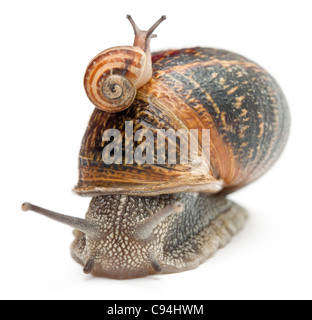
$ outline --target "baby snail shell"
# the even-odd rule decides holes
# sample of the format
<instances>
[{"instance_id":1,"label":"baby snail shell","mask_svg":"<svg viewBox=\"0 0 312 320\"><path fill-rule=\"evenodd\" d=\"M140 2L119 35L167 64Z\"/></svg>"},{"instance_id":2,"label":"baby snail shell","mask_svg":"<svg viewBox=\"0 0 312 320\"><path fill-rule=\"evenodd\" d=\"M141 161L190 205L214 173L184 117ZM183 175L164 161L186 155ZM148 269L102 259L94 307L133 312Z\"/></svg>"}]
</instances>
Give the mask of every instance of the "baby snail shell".
<instances>
[{"instance_id":1,"label":"baby snail shell","mask_svg":"<svg viewBox=\"0 0 312 320\"><path fill-rule=\"evenodd\" d=\"M84 86L88 97L93 104L100 110L113 113L127 109L132 103L136 96L137 90L149 81L152 76L152 69L150 45L150 39L154 37L153 33L159 24L167 18L163 16L147 31L143 31L139 29L130 15L127 16L133 27L135 34L134 46L123 46L110 48L103 51L92 60L87 68L84 79Z\"/></svg>"}]
</instances>

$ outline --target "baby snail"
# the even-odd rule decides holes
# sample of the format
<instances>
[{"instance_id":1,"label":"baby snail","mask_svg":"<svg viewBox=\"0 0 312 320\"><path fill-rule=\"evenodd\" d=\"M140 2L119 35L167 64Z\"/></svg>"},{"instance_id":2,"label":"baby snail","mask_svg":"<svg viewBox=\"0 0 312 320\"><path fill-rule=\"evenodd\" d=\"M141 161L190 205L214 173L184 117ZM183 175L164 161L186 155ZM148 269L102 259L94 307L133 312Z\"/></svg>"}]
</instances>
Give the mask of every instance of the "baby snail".
<instances>
[{"instance_id":1,"label":"baby snail","mask_svg":"<svg viewBox=\"0 0 312 320\"><path fill-rule=\"evenodd\" d=\"M130 15L126 16L132 24L135 34L134 46L126 46L116 47L105 50L95 57L90 63L85 74L84 83L86 93L91 102L100 110L110 112L119 112L131 106L137 94L137 90L151 80L152 76L152 61L150 47L150 39L154 37L153 32L162 21L166 19L166 16L162 16L148 31L142 31L137 26Z\"/></svg>"},{"instance_id":2,"label":"baby snail","mask_svg":"<svg viewBox=\"0 0 312 320\"><path fill-rule=\"evenodd\" d=\"M75 189L76 193L83 196L93 196L85 220L63 215L26 203L21 207L26 211L31 210L74 228L75 239L71 247L72 257L84 267L84 272L95 276L124 279L179 272L193 269L206 260L219 248L224 247L236 233L242 229L247 218L247 212L240 206L228 199L227 195L251 183L264 174L276 161L284 149L289 134L290 118L286 100L276 81L259 65L237 54L224 50L198 47L150 53L150 40L156 27L164 20L165 15L147 31L141 31L128 15L135 32L134 47L115 47L104 51L94 58L87 68L84 80L85 90L92 103L96 106L83 139L79 159L79 182ZM104 150L108 147L108 159L123 155L116 161L104 161ZM135 161L140 150L143 158L156 161ZM114 133L112 142L106 133L110 130ZM168 160L172 155L181 160L174 162ZM188 135L170 134L182 131ZM196 148L192 148L193 142L197 142ZM163 148L163 154L157 154Z\"/></svg>"}]
</instances>

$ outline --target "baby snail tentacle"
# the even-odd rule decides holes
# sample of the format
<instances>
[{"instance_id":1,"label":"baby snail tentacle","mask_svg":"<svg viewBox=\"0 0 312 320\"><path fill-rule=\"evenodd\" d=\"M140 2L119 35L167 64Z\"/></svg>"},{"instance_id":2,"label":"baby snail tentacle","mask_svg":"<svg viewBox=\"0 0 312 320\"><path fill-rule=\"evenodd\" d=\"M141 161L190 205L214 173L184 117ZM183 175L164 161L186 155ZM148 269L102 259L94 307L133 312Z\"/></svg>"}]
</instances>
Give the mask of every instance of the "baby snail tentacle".
<instances>
[{"instance_id":1,"label":"baby snail tentacle","mask_svg":"<svg viewBox=\"0 0 312 320\"><path fill-rule=\"evenodd\" d=\"M100 110L112 113L119 112L128 108L136 97L137 89L141 87L151 79L152 75L152 66L150 46L150 39L155 37L153 33L160 23L166 19L166 16L162 16L149 30L145 31L140 30L130 15L126 16L133 27L135 35L134 46L126 46L114 47L103 51L91 61L86 71L84 81L84 86L88 97L93 104Z\"/></svg>"}]
</instances>

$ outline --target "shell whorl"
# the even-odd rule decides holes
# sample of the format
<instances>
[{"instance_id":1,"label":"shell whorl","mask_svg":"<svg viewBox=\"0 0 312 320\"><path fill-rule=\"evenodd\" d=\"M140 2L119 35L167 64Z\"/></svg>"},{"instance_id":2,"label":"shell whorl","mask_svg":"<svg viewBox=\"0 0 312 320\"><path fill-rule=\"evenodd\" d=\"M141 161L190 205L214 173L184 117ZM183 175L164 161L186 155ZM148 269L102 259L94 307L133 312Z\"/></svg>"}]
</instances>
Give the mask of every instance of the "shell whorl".
<instances>
[{"instance_id":1,"label":"shell whorl","mask_svg":"<svg viewBox=\"0 0 312 320\"><path fill-rule=\"evenodd\" d=\"M137 47L124 46L107 49L94 58L89 65L85 75L84 84L87 95L91 102L100 110L114 113L115 112L119 112L130 106L136 96L137 88L143 75L146 64L146 55L144 51Z\"/></svg>"}]
</instances>

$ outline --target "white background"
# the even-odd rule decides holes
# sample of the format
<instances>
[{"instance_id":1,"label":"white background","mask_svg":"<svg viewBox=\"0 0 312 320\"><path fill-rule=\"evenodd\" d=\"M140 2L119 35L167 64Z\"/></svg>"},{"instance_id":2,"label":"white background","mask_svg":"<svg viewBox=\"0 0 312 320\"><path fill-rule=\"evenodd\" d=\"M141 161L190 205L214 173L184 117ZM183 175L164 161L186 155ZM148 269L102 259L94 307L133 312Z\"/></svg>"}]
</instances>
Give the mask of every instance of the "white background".
<instances>
[{"instance_id":1,"label":"white background","mask_svg":"<svg viewBox=\"0 0 312 320\"><path fill-rule=\"evenodd\" d=\"M29 1L1 1L0 8L0 111L1 167L0 298L5 299L301 299L312 298L312 256L311 164L312 88L311 1L241 1L120 1ZM292 127L290 139L284 154L274 168L257 182L230 197L250 210L250 218L245 230L233 239L232 243L196 270L180 274L157 276L137 280L121 281L94 278L83 274L82 268L71 259L68 249L73 238L69 228L32 213L23 213L20 209L22 202L28 201L65 213L83 217L88 207L89 199L76 196L71 192L78 178L77 161L81 140L93 108L86 96L82 84L85 69L91 58L104 49L118 45L132 45L133 31L125 16L131 13L140 27L147 28L165 13L169 18L157 30L158 38L152 40L152 50L198 46L223 48L242 54L263 66L278 80L288 99L292 115Z\"/></svg>"}]
</instances>

